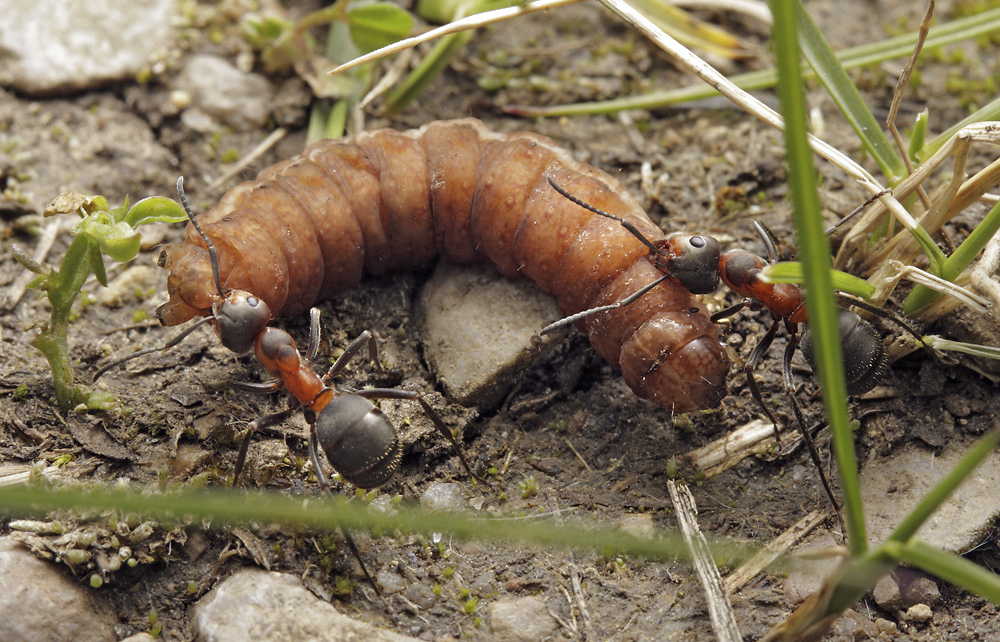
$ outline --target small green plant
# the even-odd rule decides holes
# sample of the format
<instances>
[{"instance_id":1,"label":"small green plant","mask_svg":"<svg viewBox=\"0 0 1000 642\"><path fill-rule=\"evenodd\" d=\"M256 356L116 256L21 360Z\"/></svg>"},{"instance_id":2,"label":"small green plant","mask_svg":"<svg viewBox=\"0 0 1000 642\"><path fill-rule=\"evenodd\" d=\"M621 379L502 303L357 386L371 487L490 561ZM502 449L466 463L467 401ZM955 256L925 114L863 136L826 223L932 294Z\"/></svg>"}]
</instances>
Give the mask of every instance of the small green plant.
<instances>
[{"instance_id":1,"label":"small green plant","mask_svg":"<svg viewBox=\"0 0 1000 642\"><path fill-rule=\"evenodd\" d=\"M538 489L537 482L532 475L523 481L519 482L519 486L521 489L522 498L528 498L536 496L538 493Z\"/></svg>"},{"instance_id":2,"label":"small green plant","mask_svg":"<svg viewBox=\"0 0 1000 642\"><path fill-rule=\"evenodd\" d=\"M127 203L111 211L104 196L89 196L68 191L55 200L45 211L46 216L76 212L82 218L71 231L75 236L58 269L36 262L20 246L12 245L15 258L24 267L37 275L28 285L44 292L51 305L51 315L48 323L40 322L35 325L40 329L30 343L48 359L58 403L63 413L75 408L90 410L109 410L115 401L108 393L90 391L84 385L76 384L68 351L68 331L72 316L72 307L88 277L93 273L101 285L107 286L108 282L104 264L105 254L117 262L131 261L139 251L141 237L137 229L141 225L154 222L177 222L187 219L183 209L172 200L161 197L143 199L130 208Z\"/></svg>"}]
</instances>

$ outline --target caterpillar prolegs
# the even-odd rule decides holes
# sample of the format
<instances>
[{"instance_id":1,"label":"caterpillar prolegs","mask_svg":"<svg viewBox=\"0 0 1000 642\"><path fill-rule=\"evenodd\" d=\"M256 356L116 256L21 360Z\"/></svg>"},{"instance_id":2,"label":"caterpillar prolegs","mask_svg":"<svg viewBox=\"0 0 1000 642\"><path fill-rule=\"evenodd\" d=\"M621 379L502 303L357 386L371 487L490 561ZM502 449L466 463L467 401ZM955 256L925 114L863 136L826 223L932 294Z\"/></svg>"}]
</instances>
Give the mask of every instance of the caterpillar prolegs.
<instances>
[{"instance_id":1,"label":"caterpillar prolegs","mask_svg":"<svg viewBox=\"0 0 1000 642\"><path fill-rule=\"evenodd\" d=\"M529 133L498 134L473 119L435 122L408 132L384 130L314 144L297 157L263 170L256 179L231 189L215 207L197 218L217 249L221 282L225 288L244 290L264 300L274 315L299 314L314 304L358 285L364 273L379 274L411 268L442 254L462 264L490 260L506 277L526 276L555 298L566 315L619 301L664 276L663 260L618 222L591 212L554 191L549 179L590 205L624 219L656 246L670 243L613 176L576 160L547 137ZM725 379L729 364L707 310L676 278L669 278L626 307L592 315L578 322L600 355L619 368L634 394L677 412L717 406L726 393ZM170 300L157 310L162 324L175 325L197 316L211 316L213 304L219 299L205 242L189 223L186 242L165 247L159 265L167 269Z\"/></svg>"}]
</instances>

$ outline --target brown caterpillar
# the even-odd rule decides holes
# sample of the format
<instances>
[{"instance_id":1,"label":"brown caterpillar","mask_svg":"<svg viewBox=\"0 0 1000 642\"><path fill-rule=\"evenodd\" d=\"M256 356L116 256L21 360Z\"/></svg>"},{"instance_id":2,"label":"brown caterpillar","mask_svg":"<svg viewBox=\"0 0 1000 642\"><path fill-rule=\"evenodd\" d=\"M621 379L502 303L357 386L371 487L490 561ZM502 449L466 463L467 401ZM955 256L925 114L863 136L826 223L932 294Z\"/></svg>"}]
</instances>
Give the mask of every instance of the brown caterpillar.
<instances>
[{"instance_id":1,"label":"brown caterpillar","mask_svg":"<svg viewBox=\"0 0 1000 642\"><path fill-rule=\"evenodd\" d=\"M218 250L222 286L259 296L275 315L303 313L315 303L358 285L364 273L379 274L415 267L443 253L457 262L492 261L505 276L528 276L568 314L620 301L666 273L665 252L656 255L620 223L592 213L555 192L548 179L590 204L622 218L658 247L706 238L673 236L668 240L611 175L573 159L548 138L530 133L497 134L474 119L435 122L409 132L382 130L346 139L320 141L298 156L263 170L256 179L231 189L216 207L197 217ZM586 331L596 351L620 369L634 393L676 412L715 407L726 394L725 379L729 364L705 307L675 277L689 267L680 269L631 305L587 317L576 324ZM176 325L197 316L210 316L219 297L204 241L189 223L186 243L169 245L161 253L159 265L167 269L170 300L156 311L163 325Z\"/></svg>"}]
</instances>

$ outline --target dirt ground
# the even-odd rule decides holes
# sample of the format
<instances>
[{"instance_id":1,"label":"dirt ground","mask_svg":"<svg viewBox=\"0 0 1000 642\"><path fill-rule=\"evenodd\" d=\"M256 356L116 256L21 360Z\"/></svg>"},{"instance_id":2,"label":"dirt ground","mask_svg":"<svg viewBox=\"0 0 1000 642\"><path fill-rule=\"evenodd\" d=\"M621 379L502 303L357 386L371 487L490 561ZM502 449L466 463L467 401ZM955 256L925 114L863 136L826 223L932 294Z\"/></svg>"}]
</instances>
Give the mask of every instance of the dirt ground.
<instances>
[{"instance_id":1,"label":"dirt ground","mask_svg":"<svg viewBox=\"0 0 1000 642\"><path fill-rule=\"evenodd\" d=\"M437 119L477 116L500 132L529 129L552 137L579 158L618 175L666 230L693 229L760 252L748 222L757 217L785 237L790 234L780 135L718 99L621 118L598 116L527 121L503 115L503 106L597 100L693 82L643 39L595 6L573 6L484 30L430 89L398 119L369 118L366 127L410 128ZM335 593L346 575L355 585L338 604L346 613L423 638L492 639L485 607L506 596L539 595L568 623L570 574L580 572L596 640L712 639L702 588L686 565L446 541L441 548L414 537L356 536L370 571L402 575L407 587L383 604L360 579L356 562L324 536L264 527L245 532L185 530L186 545L110 576L101 590L124 616L123 634L149 629L149 611L156 611L163 640L191 638L189 581L199 582L200 594L263 551L271 568L306 577L318 593ZM677 527L666 490L666 462L760 416L741 375L732 374L730 393L719 411L676 416L636 397L578 333L565 341L548 361L533 368L499 410L482 413L448 404L439 393L431 396L447 422L462 429L465 447L476 460L500 468L505 501L488 498L505 515L557 519L568 510L574 518L614 524L633 514L650 514L657 529ZM257 364L227 352L207 330L198 332L174 350L104 376L105 386L120 399L122 412L59 418L45 361L28 345L28 326L47 315L47 307L31 291L14 311L0 318L0 458L27 463L72 455L75 474L140 483L180 482L207 471L218 485L233 471L236 433L255 417L285 407L283 396L258 397L226 389L224 382L261 377ZM104 195L113 203L155 194L170 196L181 174L198 210L216 200L203 189L228 167L219 160L232 150L245 156L269 131L199 133L185 127L169 107L170 70L146 85L128 84L71 97L39 100L0 93L0 120L20 141L6 174L28 173L31 210L68 188ZM980 433L996 420L994 384L962 365L941 366L919 352L893 364L878 398L853 403L862 460L915 439L934 447ZM693 487L704 531L765 543L827 500L804 448L769 462L752 458L720 476ZM377 383L430 392L437 388L423 361L410 309L428 271L366 280L361 288L322 306L330 343L341 347L361 329L372 329L394 361L394 376ZM160 345L173 332L135 319L166 300L164 274L153 292L116 309L89 304L71 328L71 350L80 377L88 381L108 351ZM389 403L390 417L409 420L402 473L381 492L415 501L433 481L466 481L455 459L416 408ZM916 27L920 7L858 0L815 7L815 17L837 49ZM900 625L900 640L995 640L997 608L941 583L944 600L928 626ZM299 465L306 457L303 422L296 420L259 436L251 450L253 483L314 493ZM733 598L745 638L756 639L789 613L780 575L764 576ZM956 65L942 57L922 66L922 84L904 100L901 121L928 107L939 130L966 114L958 96L941 90ZM723 66L727 73L765 67L769 59L765 27L735 17L707 15L747 40L753 57ZM864 200L860 191L830 166L820 166L824 204L832 221ZM855 72L877 116L886 112L898 64ZM791 417L780 386L781 336L759 375L765 399L783 422ZM857 158L859 146L830 101L814 90L810 98L825 118L825 138ZM745 358L771 321L747 312L725 330L727 344ZM186 47L230 57L244 49L231 22L214 43L204 34ZM305 132L296 130L243 175L301 151ZM4 289L21 273L6 240L0 249L0 288ZM11 225L22 210L2 213L6 237L31 248L34 242ZM1000 569L995 540L971 556L991 569ZM745 194L748 202L724 216L717 206L721 195ZM990 76L997 72L993 51L963 73ZM867 600L857 608L863 619L896 618ZM971 410L955 423L945 397L967 400ZM281 324L303 342L308 320L292 317ZM462 586L480 596L477 614L463 611ZM642 181L642 162L665 181L657 189ZM948 429L914 436L908 429L927 421ZM819 421L823 409L814 401L805 409L811 422ZM961 237L978 210L962 218L953 233ZM817 386L799 363L807 398ZM142 253L136 263L155 266L157 250ZM56 263L69 238L58 239L49 260ZM164 243L181 239L179 226L165 231ZM355 366L348 377L363 384L368 374ZM527 479L537 483L537 494L521 493ZM733 303L734 295L719 293L716 304ZM851 639L850 626L828 639ZM562 627L554 639L580 636ZM446 566L455 570L452 580L439 575Z\"/></svg>"}]
</instances>

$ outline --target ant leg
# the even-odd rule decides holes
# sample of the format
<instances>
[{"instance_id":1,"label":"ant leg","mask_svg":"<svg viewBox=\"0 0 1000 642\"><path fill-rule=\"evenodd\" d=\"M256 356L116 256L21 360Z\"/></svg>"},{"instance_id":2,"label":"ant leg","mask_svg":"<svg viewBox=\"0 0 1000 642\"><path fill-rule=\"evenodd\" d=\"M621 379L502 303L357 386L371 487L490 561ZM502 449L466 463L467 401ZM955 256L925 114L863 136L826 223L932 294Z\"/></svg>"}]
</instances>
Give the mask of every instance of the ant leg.
<instances>
[{"instance_id":1,"label":"ant leg","mask_svg":"<svg viewBox=\"0 0 1000 642\"><path fill-rule=\"evenodd\" d=\"M308 443L309 454L317 480L322 492L328 492L333 493L330 482L319 461L315 420L310 422L310 429ZM358 562L367 581L374 590L377 596L384 600L382 593L366 567L358 548L348 529L341 527L342 534L352 554Z\"/></svg>"},{"instance_id":2,"label":"ant leg","mask_svg":"<svg viewBox=\"0 0 1000 642\"><path fill-rule=\"evenodd\" d=\"M754 399L774 426L774 436L780 447L780 435L778 425L774 416L765 403L753 373L766 354L772 344L780 325L780 319L777 319L755 348L750 358L743 367L749 389Z\"/></svg>"},{"instance_id":3,"label":"ant leg","mask_svg":"<svg viewBox=\"0 0 1000 642\"><path fill-rule=\"evenodd\" d=\"M937 359L944 362L948 363L948 358L937 349L925 343L922 335L918 332L898 314L872 304L860 298L853 295L841 292L836 293L841 301L849 305L857 307L896 324L912 336L920 346L927 350Z\"/></svg>"},{"instance_id":4,"label":"ant leg","mask_svg":"<svg viewBox=\"0 0 1000 642\"><path fill-rule=\"evenodd\" d=\"M278 391L284 387L284 383L280 379L269 383L264 383L244 382L232 381L227 384L232 388L241 391L256 394L269 394Z\"/></svg>"},{"instance_id":5,"label":"ant leg","mask_svg":"<svg viewBox=\"0 0 1000 642\"><path fill-rule=\"evenodd\" d=\"M206 323L213 320L213 317L203 317L180 333L172 338L162 347L148 349L137 352L115 360L101 367L95 374L93 378L94 383L105 373L131 360L151 354L168 350L181 342L195 330Z\"/></svg>"},{"instance_id":6,"label":"ant leg","mask_svg":"<svg viewBox=\"0 0 1000 642\"><path fill-rule=\"evenodd\" d=\"M808 430L796 397L796 390L792 379L791 362L799 343L799 334L791 334L784 353L783 362L783 375L785 392L791 403L800 432L816 468L825 491L841 523L842 531L846 532L840 506L836 499L831 485L824 471L820 455L813 439Z\"/></svg>"},{"instance_id":7,"label":"ant leg","mask_svg":"<svg viewBox=\"0 0 1000 642\"><path fill-rule=\"evenodd\" d=\"M710 319L712 323L716 323L721 320L733 316L746 308L751 307L752 301L745 297L741 302L730 307L719 311L711 315Z\"/></svg>"},{"instance_id":8,"label":"ant leg","mask_svg":"<svg viewBox=\"0 0 1000 642\"><path fill-rule=\"evenodd\" d=\"M377 345L371 332L366 330L353 341L344 351L322 378L323 383L328 385L330 380L339 374L347 365L367 344L369 349L369 356L374 364L376 370L379 374L383 374L384 370L378 360Z\"/></svg>"},{"instance_id":9,"label":"ant leg","mask_svg":"<svg viewBox=\"0 0 1000 642\"><path fill-rule=\"evenodd\" d=\"M233 486L237 485L243 467L245 462L251 440L256 431L268 427L280 424L286 420L299 409L300 404L296 401L289 409L279 412L266 415L259 417L250 424L244 435L237 458L236 464L234 469Z\"/></svg>"},{"instance_id":10,"label":"ant leg","mask_svg":"<svg viewBox=\"0 0 1000 642\"><path fill-rule=\"evenodd\" d=\"M490 486L489 482L475 473L466 458L460 445L451 431L432 407L426 401L421 394L413 391L394 389L367 389L369 390L354 391L353 394L370 399L396 399L417 401L440 433L449 440L453 448L467 472L471 477L484 484Z\"/></svg>"}]
</instances>

